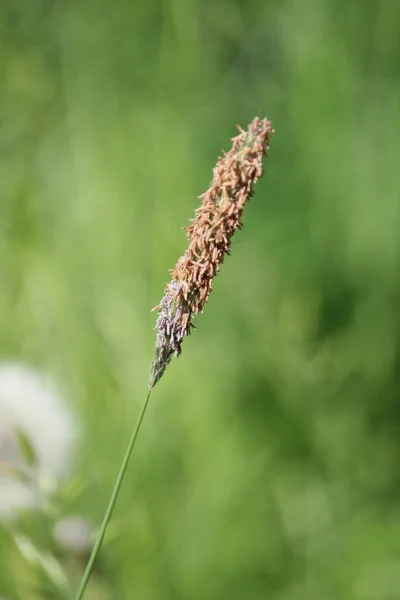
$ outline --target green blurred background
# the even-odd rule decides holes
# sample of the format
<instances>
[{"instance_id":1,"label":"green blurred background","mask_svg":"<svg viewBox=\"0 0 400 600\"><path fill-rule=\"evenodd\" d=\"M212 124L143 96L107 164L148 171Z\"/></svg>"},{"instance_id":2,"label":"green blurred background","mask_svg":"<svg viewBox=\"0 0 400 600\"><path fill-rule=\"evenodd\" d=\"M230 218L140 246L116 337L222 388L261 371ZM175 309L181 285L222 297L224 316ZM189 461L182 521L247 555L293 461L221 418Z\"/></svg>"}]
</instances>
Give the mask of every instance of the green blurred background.
<instances>
[{"instance_id":1,"label":"green blurred background","mask_svg":"<svg viewBox=\"0 0 400 600\"><path fill-rule=\"evenodd\" d=\"M65 392L80 419L83 431L72 475L83 480L81 494L58 511L81 513L97 526L101 520L129 435L144 397L153 350L155 314L149 311L159 302L168 273L187 244L181 228L187 224L211 180L213 166L222 149L229 149L236 123L246 126L255 116L269 116L275 128L264 176L244 214L245 229L235 237L232 256L225 262L204 315L196 319L197 331L185 342L181 359L174 360L154 392L115 513L115 519L86 596L90 600L218 600L222 599L393 600L400 598L400 235L400 66L400 3L368 0L247 0L148 0L144 2L85 0L8 0L0 4L0 189L0 355L50 372ZM0 594L11 600L59 598L56 591L40 586L34 568L15 554L14 525L0 530ZM36 515L22 529L40 550L56 553ZM84 559L58 557L75 588L82 572Z\"/></svg>"}]
</instances>

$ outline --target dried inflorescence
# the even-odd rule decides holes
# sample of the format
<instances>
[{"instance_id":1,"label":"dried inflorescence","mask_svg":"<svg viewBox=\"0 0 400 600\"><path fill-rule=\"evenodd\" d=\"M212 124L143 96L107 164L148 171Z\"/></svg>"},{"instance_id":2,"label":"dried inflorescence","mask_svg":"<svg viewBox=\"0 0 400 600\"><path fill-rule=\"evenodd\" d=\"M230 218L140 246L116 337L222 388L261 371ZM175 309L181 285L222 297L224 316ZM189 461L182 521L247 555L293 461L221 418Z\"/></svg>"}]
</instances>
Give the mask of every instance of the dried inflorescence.
<instances>
[{"instance_id":1,"label":"dried inflorescence","mask_svg":"<svg viewBox=\"0 0 400 600\"><path fill-rule=\"evenodd\" d=\"M202 311L212 290L213 279L219 270L226 254L230 253L231 239L236 230L242 228L241 218L244 206L253 194L253 184L263 175L262 160L269 146L269 136L273 131L271 124L267 119L255 118L245 132L239 127L239 135L232 139L233 143L232 149L220 157L214 170L212 185L202 197L202 204L191 224L186 230L189 241L188 249L171 271L172 281L166 285L164 295L158 307L159 313L156 325L157 334L154 360L152 364L149 386L153 387L161 377L174 354L180 355L183 338L191 333L193 317Z\"/></svg>"}]
</instances>

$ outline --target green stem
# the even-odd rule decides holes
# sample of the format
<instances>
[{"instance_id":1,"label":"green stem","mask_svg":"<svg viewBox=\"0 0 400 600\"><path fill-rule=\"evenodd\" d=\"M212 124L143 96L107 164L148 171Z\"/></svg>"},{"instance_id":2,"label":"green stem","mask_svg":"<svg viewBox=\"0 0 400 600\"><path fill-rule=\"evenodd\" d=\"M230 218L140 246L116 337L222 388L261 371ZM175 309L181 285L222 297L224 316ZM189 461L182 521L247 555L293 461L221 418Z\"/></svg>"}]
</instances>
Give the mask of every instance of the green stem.
<instances>
[{"instance_id":1,"label":"green stem","mask_svg":"<svg viewBox=\"0 0 400 600\"><path fill-rule=\"evenodd\" d=\"M99 533L91 553L76 596L74 600L81 600L92 572L96 559L101 547L106 531L108 525L113 512L129 461L130 457L144 417L149 400L152 388L150 388L147 394L135 427L133 431L120 468L107 508L100 527Z\"/></svg>"}]
</instances>

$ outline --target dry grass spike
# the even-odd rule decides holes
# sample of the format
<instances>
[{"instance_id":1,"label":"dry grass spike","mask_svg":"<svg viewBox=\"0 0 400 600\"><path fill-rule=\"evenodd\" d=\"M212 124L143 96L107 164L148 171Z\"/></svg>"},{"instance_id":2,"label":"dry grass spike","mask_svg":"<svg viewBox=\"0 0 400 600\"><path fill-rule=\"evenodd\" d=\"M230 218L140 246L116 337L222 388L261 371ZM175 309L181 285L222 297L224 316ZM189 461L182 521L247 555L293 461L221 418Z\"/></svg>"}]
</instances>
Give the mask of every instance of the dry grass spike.
<instances>
[{"instance_id":1,"label":"dry grass spike","mask_svg":"<svg viewBox=\"0 0 400 600\"><path fill-rule=\"evenodd\" d=\"M230 253L231 240L235 231L242 228L241 218L245 204L253 196L253 186L263 174L262 160L269 148L269 136L273 131L270 121L256 117L251 123L246 131L238 127L240 134L232 139L233 144L231 150L220 157L214 170L211 186L201 197L203 204L196 210L195 217L186 229L189 242L187 250L171 271L172 280L166 284L163 298L157 308L159 312L156 327L157 332L154 357L149 383L150 390L159 381L174 354L180 356L183 339L192 332L194 317L202 311L212 290L213 279L218 272L226 254Z\"/></svg>"}]
</instances>

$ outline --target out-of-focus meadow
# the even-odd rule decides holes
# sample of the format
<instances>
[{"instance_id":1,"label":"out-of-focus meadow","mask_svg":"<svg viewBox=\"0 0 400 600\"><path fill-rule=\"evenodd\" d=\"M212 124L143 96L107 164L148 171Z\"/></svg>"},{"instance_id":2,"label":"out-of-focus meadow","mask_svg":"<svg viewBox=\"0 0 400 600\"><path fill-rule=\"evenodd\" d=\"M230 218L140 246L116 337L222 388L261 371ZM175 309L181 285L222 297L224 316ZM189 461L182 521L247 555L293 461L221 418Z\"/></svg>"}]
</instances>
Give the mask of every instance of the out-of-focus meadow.
<instances>
[{"instance_id":1,"label":"out-of-focus meadow","mask_svg":"<svg viewBox=\"0 0 400 600\"><path fill-rule=\"evenodd\" d=\"M225 262L204 315L154 391L108 535L86 596L90 600L220 600L224 598L254 600L396 600L400 589L400 163L400 3L370 0L202 1L172 0L168 2L12 0L0 4L0 279L0 358L14 368L13 384L0 394L0 456L10 433L5 420L24 430L18 437L25 458L35 466L35 435L45 464L59 454L68 434L73 441L58 460L70 463L59 484L42 475L37 506L9 514L0 525L0 596L9 600L68 599L83 571L90 540L80 538L100 523L127 441L145 394L155 335L152 308L159 302L169 270L185 249L184 227L200 202L195 198L207 189L218 154L229 147L237 123L245 126L257 115L270 117L275 128L265 174L244 214L245 229L234 238L232 256ZM40 373L49 374L65 400L64 407L29 391ZM7 406L1 404L20 376L26 385ZM20 362L36 369L25 378ZM0 486L0 508L7 494Z\"/></svg>"}]
</instances>

